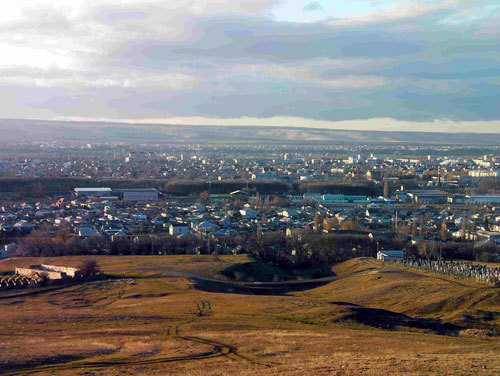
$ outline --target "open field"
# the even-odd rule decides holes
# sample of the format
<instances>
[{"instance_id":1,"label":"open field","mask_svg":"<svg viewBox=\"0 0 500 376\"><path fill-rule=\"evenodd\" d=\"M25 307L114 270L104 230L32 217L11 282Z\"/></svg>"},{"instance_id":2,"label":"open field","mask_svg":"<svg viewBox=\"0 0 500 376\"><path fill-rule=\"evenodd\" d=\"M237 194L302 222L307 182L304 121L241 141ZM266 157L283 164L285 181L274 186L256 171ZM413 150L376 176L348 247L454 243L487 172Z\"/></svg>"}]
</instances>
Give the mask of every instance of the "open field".
<instances>
[{"instance_id":1,"label":"open field","mask_svg":"<svg viewBox=\"0 0 500 376\"><path fill-rule=\"evenodd\" d=\"M388 375L495 375L500 373L500 289L396 268L371 259L355 259L334 266L311 286L299 281L284 281L286 272L270 281L269 275L279 273L273 268L261 274L247 264L255 261L246 256L222 256L217 259L209 256L94 256L109 278L77 285L30 291L30 295L23 295L24 289L0 293L0 375L162 375L166 374L187 375ZM13 259L0 261L0 271L43 262L71 266L78 266L85 257L65 257L50 259ZM228 281L228 269L257 274L246 276L245 282ZM214 286L225 292L214 292ZM266 283L257 283L261 277Z\"/></svg>"}]
</instances>

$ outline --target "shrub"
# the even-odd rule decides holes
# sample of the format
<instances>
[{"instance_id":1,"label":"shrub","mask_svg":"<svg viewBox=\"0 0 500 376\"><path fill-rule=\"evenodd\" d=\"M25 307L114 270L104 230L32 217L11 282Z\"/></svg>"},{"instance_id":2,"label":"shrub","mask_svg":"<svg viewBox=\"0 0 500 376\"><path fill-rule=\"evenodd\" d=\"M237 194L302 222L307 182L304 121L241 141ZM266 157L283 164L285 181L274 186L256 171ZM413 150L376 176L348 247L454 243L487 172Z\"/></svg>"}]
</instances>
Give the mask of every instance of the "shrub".
<instances>
[{"instance_id":1,"label":"shrub","mask_svg":"<svg viewBox=\"0 0 500 376\"><path fill-rule=\"evenodd\" d=\"M79 268L81 271L83 276L92 276L100 273L100 267L98 264L95 260L86 260L81 264Z\"/></svg>"}]
</instances>

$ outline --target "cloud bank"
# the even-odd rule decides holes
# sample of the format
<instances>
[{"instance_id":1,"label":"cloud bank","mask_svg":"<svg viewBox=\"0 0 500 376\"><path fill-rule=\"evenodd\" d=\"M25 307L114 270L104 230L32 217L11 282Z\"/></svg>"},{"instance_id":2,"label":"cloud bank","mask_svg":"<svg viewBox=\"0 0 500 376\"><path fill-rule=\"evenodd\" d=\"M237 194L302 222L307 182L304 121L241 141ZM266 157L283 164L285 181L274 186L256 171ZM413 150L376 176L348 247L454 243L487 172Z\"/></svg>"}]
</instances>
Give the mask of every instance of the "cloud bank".
<instances>
[{"instance_id":1,"label":"cloud bank","mask_svg":"<svg viewBox=\"0 0 500 376\"><path fill-rule=\"evenodd\" d=\"M332 128L395 130L500 132L500 4L496 1L479 0L413 1L385 1L382 8L357 7L354 15L339 18L318 2L303 2L304 15L318 9L325 17L321 21L303 22L272 13L286 6L287 0L253 0L99 1L21 0L14 4L2 5L4 11L0 16L0 47L3 53L0 63L0 116L5 118L94 119L167 122L181 124L235 124L316 126ZM356 1L337 1L339 5L352 6Z\"/></svg>"}]
</instances>

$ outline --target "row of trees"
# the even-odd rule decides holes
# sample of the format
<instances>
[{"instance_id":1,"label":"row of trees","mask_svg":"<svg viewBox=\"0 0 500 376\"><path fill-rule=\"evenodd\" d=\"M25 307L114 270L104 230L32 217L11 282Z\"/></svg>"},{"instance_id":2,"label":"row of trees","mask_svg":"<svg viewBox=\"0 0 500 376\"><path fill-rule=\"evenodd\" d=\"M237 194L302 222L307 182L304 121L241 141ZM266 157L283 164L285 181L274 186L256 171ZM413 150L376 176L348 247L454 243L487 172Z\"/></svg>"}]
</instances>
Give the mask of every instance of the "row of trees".
<instances>
[{"instance_id":1,"label":"row of trees","mask_svg":"<svg viewBox=\"0 0 500 376\"><path fill-rule=\"evenodd\" d=\"M93 236L84 239L72 236L64 229L57 232L55 236L52 232L45 229L35 230L19 242L17 256L34 257L53 257L71 255L103 254L120 255L126 255L141 254L145 255L158 254L184 254L188 252L199 251L202 253L209 253L206 242L193 236L193 238L181 239L164 234L157 236L140 238L135 241L125 238L118 238L113 241L109 238L101 235Z\"/></svg>"},{"instance_id":2,"label":"row of trees","mask_svg":"<svg viewBox=\"0 0 500 376\"><path fill-rule=\"evenodd\" d=\"M278 181L254 181L250 182L241 180L229 181L215 181L210 183L206 180L172 180L164 183L162 189L165 193L175 195L186 196L192 194L199 194L202 192L208 192L212 194L224 194L244 188L251 192L262 194L287 194L289 191L289 187L286 183Z\"/></svg>"},{"instance_id":3,"label":"row of trees","mask_svg":"<svg viewBox=\"0 0 500 376\"><path fill-rule=\"evenodd\" d=\"M69 236L69 233L64 229L58 232L55 237L49 230L41 229L32 232L18 243L18 248L17 255L29 257L53 257L69 255L82 255L95 253L94 250L99 250L97 253L102 252L107 249L107 245L110 240L103 236L96 236L85 239L81 239L77 237Z\"/></svg>"},{"instance_id":4,"label":"row of trees","mask_svg":"<svg viewBox=\"0 0 500 376\"><path fill-rule=\"evenodd\" d=\"M263 234L259 229L254 233L243 234L233 237L219 237L215 239L206 239L195 237L178 238L165 234L159 234L131 239L124 237L117 238L113 241L104 235L92 236L84 239L72 236L67 227L54 231L50 228L35 230L19 242L18 255L36 257L95 254L130 255L136 254L149 255L153 254L226 253L236 249L253 255L264 262L286 268L298 268L335 263L354 257L366 256L375 257L378 249L405 249L409 257L436 259L460 259L482 261L497 261L497 249L492 245L477 247L473 243L430 241L421 240L413 244L406 236L375 240L366 235L358 235L350 231L343 234L325 233L321 230L335 226L327 219L317 216L313 228L294 230L287 236L282 232L272 232ZM348 222L343 222L344 230L351 230Z\"/></svg>"},{"instance_id":5,"label":"row of trees","mask_svg":"<svg viewBox=\"0 0 500 376\"><path fill-rule=\"evenodd\" d=\"M302 268L337 263L351 258L365 256L376 257L377 243L367 236L357 235L343 235L316 233L312 231L298 231L290 236L286 236L280 232L273 232L265 234L256 233L245 239L249 252L262 261L274 265L284 268ZM393 249L398 249L404 244L397 240L381 240L378 246Z\"/></svg>"},{"instance_id":6,"label":"row of trees","mask_svg":"<svg viewBox=\"0 0 500 376\"><path fill-rule=\"evenodd\" d=\"M118 189L135 188L155 188L167 194L183 196L198 194L205 191L215 194L228 193L246 187L249 191L265 195L302 194L308 192L377 196L383 193L382 188L370 182L300 182L290 185L281 181L251 181L241 180L208 182L208 180L191 179L175 180L153 179L86 179L53 177L55 178L0 178L0 192L11 192L19 198L36 198L52 194L58 194L72 191L76 187L86 187L105 186Z\"/></svg>"},{"instance_id":7,"label":"row of trees","mask_svg":"<svg viewBox=\"0 0 500 376\"><path fill-rule=\"evenodd\" d=\"M362 195L375 197L380 196L383 192L383 188L373 183L364 181L354 182L356 181L342 182L324 182L318 181L316 182L299 182L293 184L293 192L297 194L310 193L338 194L353 195Z\"/></svg>"},{"instance_id":8,"label":"row of trees","mask_svg":"<svg viewBox=\"0 0 500 376\"><path fill-rule=\"evenodd\" d=\"M421 240L415 244L405 245L407 257L420 258L438 260L436 259L455 260L463 260L489 262L498 262L498 249L492 244L487 244L475 247L473 243L451 242L444 243L438 242L430 242Z\"/></svg>"}]
</instances>

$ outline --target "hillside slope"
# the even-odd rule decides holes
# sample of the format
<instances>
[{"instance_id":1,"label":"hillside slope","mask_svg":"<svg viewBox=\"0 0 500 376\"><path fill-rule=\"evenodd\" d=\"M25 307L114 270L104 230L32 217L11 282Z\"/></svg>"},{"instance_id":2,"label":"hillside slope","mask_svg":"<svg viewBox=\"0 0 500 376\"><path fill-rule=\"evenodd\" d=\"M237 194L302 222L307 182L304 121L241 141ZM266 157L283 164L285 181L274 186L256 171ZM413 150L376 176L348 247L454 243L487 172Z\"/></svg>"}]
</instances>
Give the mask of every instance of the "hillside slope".
<instances>
[{"instance_id":1,"label":"hillside slope","mask_svg":"<svg viewBox=\"0 0 500 376\"><path fill-rule=\"evenodd\" d=\"M216 260L210 256L98 256L97 260L108 277L101 280L59 287L50 290L33 289L29 295L0 296L0 374L11 375L178 375L344 375L489 375L500 374L500 341L497 316L499 290L398 269L370 259L356 259L332 266L332 277L321 286L301 291L293 291L294 282L276 282L290 285L288 291L274 295L254 295L252 291L236 293L198 290L196 279L218 280L220 284L235 284L220 274L237 265L246 265L244 271L255 273L253 260L246 256L222 256ZM42 259L14 259L0 261L0 270L8 270L14 266L45 262L62 265L78 265L85 257L80 256ZM465 319L474 313L473 319Z\"/></svg>"}]
</instances>

